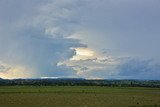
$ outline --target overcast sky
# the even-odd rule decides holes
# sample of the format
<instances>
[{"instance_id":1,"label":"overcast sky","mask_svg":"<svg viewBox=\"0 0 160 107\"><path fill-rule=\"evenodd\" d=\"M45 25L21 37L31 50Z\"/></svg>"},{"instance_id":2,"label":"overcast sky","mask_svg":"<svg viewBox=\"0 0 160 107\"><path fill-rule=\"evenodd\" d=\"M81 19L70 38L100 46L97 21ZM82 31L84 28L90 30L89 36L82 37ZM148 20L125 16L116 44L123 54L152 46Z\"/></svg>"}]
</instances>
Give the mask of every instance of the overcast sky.
<instances>
[{"instance_id":1,"label":"overcast sky","mask_svg":"<svg viewBox=\"0 0 160 107\"><path fill-rule=\"evenodd\" d=\"M66 77L98 79L104 78L107 79L160 79L160 13L160 0L0 0L0 78L28 78L51 77Z\"/></svg>"}]
</instances>

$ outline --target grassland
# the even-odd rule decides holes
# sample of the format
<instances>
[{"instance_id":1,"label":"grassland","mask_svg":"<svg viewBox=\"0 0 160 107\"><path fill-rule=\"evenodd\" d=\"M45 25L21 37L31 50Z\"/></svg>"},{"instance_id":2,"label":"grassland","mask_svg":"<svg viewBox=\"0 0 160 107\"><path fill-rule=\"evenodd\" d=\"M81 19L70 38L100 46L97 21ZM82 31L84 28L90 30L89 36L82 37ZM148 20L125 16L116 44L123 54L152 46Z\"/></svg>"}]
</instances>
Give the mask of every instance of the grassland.
<instances>
[{"instance_id":1,"label":"grassland","mask_svg":"<svg viewBox=\"0 0 160 107\"><path fill-rule=\"evenodd\" d=\"M126 87L106 87L86 86L36 86L3 86L1 87L0 88L0 107L160 107L160 89L158 88L140 88L136 87L132 88Z\"/></svg>"}]
</instances>

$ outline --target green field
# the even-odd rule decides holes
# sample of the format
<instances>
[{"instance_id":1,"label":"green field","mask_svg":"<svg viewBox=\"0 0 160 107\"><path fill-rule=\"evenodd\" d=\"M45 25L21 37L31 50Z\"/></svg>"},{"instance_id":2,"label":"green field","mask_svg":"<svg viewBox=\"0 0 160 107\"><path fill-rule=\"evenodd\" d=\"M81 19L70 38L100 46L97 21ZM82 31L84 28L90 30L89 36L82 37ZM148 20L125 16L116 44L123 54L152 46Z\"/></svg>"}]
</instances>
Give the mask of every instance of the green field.
<instances>
[{"instance_id":1,"label":"green field","mask_svg":"<svg viewBox=\"0 0 160 107\"><path fill-rule=\"evenodd\" d=\"M141 88L133 87L135 88L123 87L106 87L86 86L36 86L3 86L1 87L0 88L0 107L160 107L160 89L158 88Z\"/></svg>"}]
</instances>

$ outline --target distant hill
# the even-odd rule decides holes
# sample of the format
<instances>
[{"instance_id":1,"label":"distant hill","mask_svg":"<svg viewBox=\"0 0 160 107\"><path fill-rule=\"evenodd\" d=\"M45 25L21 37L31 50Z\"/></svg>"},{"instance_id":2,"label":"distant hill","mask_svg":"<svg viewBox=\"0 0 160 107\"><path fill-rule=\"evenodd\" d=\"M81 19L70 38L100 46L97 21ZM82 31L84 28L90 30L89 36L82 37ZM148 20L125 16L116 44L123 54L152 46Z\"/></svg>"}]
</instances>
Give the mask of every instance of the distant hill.
<instances>
[{"instance_id":1,"label":"distant hill","mask_svg":"<svg viewBox=\"0 0 160 107\"><path fill-rule=\"evenodd\" d=\"M0 86L4 86L17 85L23 85L40 86L103 86L120 87L155 87L160 88L160 80L108 80L104 79L103 81L103 79L99 80L95 79L96 80L89 80L82 78L42 78L44 79L40 78L38 78L34 79L36 78L20 79L14 79L10 80L8 79L4 79L0 78Z\"/></svg>"}]
</instances>

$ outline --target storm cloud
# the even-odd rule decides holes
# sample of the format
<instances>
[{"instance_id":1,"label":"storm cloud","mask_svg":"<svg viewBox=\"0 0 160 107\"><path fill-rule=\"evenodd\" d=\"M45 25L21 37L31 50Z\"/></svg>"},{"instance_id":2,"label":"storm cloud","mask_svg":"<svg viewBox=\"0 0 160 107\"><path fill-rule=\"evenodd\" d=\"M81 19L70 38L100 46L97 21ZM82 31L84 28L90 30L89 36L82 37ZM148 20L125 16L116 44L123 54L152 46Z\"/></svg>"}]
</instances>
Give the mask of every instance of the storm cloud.
<instances>
[{"instance_id":1,"label":"storm cloud","mask_svg":"<svg viewBox=\"0 0 160 107\"><path fill-rule=\"evenodd\" d=\"M33 77L52 76L69 76L74 74L73 69L65 66L57 67L57 62L65 60L71 58L76 52L70 47L85 47L85 45L81 44L79 40L67 38L72 32L72 23L68 22L70 15L68 11L65 6L70 6L69 4L65 4L63 9L63 3L55 2L57 3L51 2L50 4L42 2L46 5L42 6L40 1L37 7L37 2L27 1L22 2L18 0L14 1L10 1L2 0L1 4L3 8L3 12L1 9L1 15L3 16L1 20L4 24L1 25L0 46L0 61L9 66L10 67L18 66L26 68L30 68L20 72L27 72L31 73ZM1 64L1 72L4 72L4 68ZM6 12L7 16L5 16L4 12ZM18 5L21 7L14 7ZM62 5L62 8L58 7ZM4 17L10 17L7 19Z\"/></svg>"},{"instance_id":2,"label":"storm cloud","mask_svg":"<svg viewBox=\"0 0 160 107\"><path fill-rule=\"evenodd\" d=\"M96 78L112 78L116 79L118 78L141 79L160 79L160 49L157 47L160 46L160 29L160 14L158 14L160 10L159 6L160 2L157 0L149 1L151 0L119 0L115 1L109 0L45 0L1 0L0 3L0 77L4 78L45 77L73 77Z\"/></svg>"}]
</instances>

